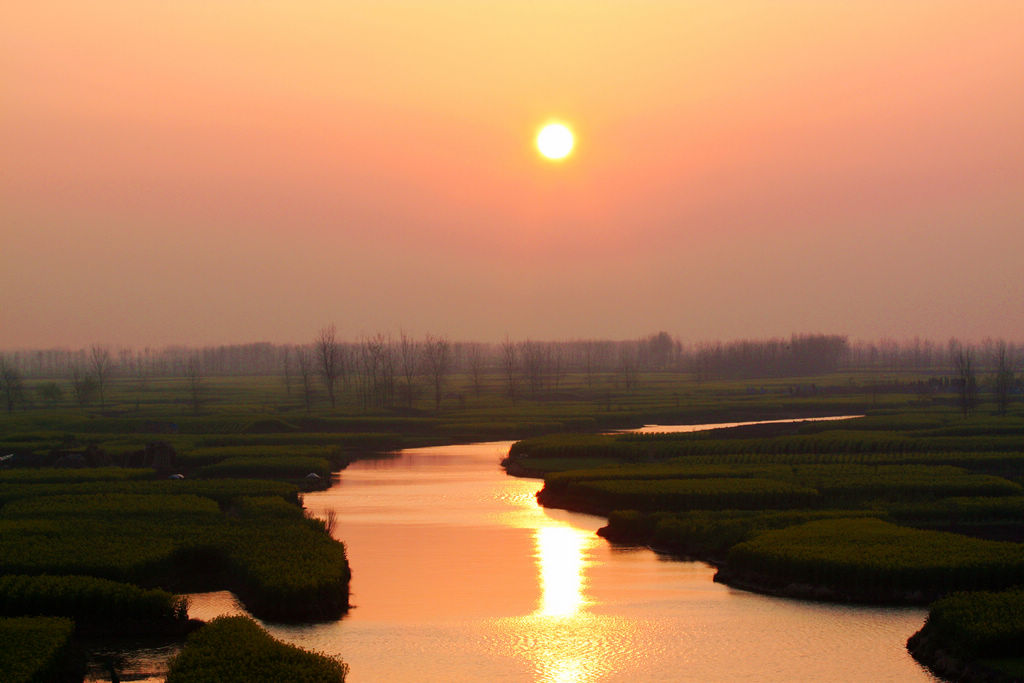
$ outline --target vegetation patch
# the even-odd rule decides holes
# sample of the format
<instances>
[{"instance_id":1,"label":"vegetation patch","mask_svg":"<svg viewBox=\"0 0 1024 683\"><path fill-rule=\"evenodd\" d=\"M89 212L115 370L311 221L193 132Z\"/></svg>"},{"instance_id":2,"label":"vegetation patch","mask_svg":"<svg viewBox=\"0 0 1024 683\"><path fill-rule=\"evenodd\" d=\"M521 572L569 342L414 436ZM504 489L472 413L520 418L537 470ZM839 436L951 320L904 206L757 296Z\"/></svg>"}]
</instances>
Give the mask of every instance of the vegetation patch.
<instances>
[{"instance_id":1,"label":"vegetation patch","mask_svg":"<svg viewBox=\"0 0 1024 683\"><path fill-rule=\"evenodd\" d=\"M124 481L148 479L154 477L153 469L138 468L100 467L98 468L68 469L42 468L22 468L6 470L0 470L0 487L12 484L35 484L78 483L105 481Z\"/></svg>"},{"instance_id":2,"label":"vegetation patch","mask_svg":"<svg viewBox=\"0 0 1024 683\"><path fill-rule=\"evenodd\" d=\"M0 615L11 616L46 615L73 618L78 625L98 626L104 630L131 634L154 630L159 632L180 631L188 620L187 599L158 589L143 589L133 585L87 576L42 576L0 575Z\"/></svg>"},{"instance_id":3,"label":"vegetation patch","mask_svg":"<svg viewBox=\"0 0 1024 683\"><path fill-rule=\"evenodd\" d=\"M291 502L298 503L298 489L292 484L276 481L239 479L225 480L207 480L187 479L176 480L112 481L76 483L30 484L0 484L0 505L5 505L12 501L36 497L49 497L63 495L108 495L112 494L165 495L193 495L214 500L222 507L228 506L238 497L264 495L280 497Z\"/></svg>"},{"instance_id":4,"label":"vegetation patch","mask_svg":"<svg viewBox=\"0 0 1024 683\"><path fill-rule=\"evenodd\" d=\"M41 683L45 682L81 680L81 672L77 670L71 649L71 640L74 630L74 624L70 619L57 617L21 617L17 618L0 618L0 678L7 683Z\"/></svg>"},{"instance_id":5,"label":"vegetation patch","mask_svg":"<svg viewBox=\"0 0 1024 683\"><path fill-rule=\"evenodd\" d=\"M879 516L878 512L850 510L789 510L771 511L749 510L694 511L679 513L659 513L647 514L632 510L612 512L606 527L599 530L598 534L616 542L650 545L660 551L706 559L722 559L732 546L750 539L767 530L778 529L823 519Z\"/></svg>"},{"instance_id":6,"label":"vegetation patch","mask_svg":"<svg viewBox=\"0 0 1024 683\"><path fill-rule=\"evenodd\" d=\"M146 586L175 587L184 580L206 579L205 588L227 587L237 593L253 613L269 619L289 620L338 618L347 608L349 572L344 546L327 536L322 522L305 518L300 507L281 496L245 496L262 490L244 481L225 480L216 482L133 482L135 493L66 494L16 500L0 508L0 574L53 575L84 575ZM189 484L218 485L213 488L223 499L223 507L212 499L196 494L168 495L165 485L153 489L149 484ZM284 493L295 489L285 486Z\"/></svg>"},{"instance_id":7,"label":"vegetation patch","mask_svg":"<svg viewBox=\"0 0 1024 683\"><path fill-rule=\"evenodd\" d=\"M585 501L589 510L611 511L617 509L657 510L730 509L799 508L814 506L819 500L818 492L810 488L782 481L750 477L671 479L637 480L623 479L588 480L571 484L566 488L562 502L576 500ZM545 502L545 496L539 496L540 502Z\"/></svg>"},{"instance_id":8,"label":"vegetation patch","mask_svg":"<svg viewBox=\"0 0 1024 683\"><path fill-rule=\"evenodd\" d=\"M903 528L875 518L823 520L763 533L730 549L726 563L716 578L727 583L757 586L772 590L806 587L832 598L878 602L925 602L953 591L979 589L1000 589L1024 582L1024 545L982 540L949 533Z\"/></svg>"},{"instance_id":9,"label":"vegetation patch","mask_svg":"<svg viewBox=\"0 0 1024 683\"><path fill-rule=\"evenodd\" d=\"M205 466L199 469L199 474L204 477L216 478L221 477L247 477L277 479L299 479L311 473L315 474L322 479L326 479L330 476L331 464L323 458L296 456L256 456L254 457L232 457L217 463Z\"/></svg>"},{"instance_id":10,"label":"vegetation patch","mask_svg":"<svg viewBox=\"0 0 1024 683\"><path fill-rule=\"evenodd\" d=\"M972 675L978 680L1019 680L1024 668L1021 646L1024 641L1024 588L1001 592L974 592L958 593L932 603L925 626L908 641L908 648L915 657L945 676L959 680L969 679Z\"/></svg>"},{"instance_id":11,"label":"vegetation patch","mask_svg":"<svg viewBox=\"0 0 1024 683\"><path fill-rule=\"evenodd\" d=\"M302 681L308 683L337 683L345 680L349 668L343 662L319 653L311 652L276 640L251 619L244 617L219 617L190 635L183 649L170 663L167 679L167 683L207 683L214 681L221 683L276 683L280 681Z\"/></svg>"}]
</instances>

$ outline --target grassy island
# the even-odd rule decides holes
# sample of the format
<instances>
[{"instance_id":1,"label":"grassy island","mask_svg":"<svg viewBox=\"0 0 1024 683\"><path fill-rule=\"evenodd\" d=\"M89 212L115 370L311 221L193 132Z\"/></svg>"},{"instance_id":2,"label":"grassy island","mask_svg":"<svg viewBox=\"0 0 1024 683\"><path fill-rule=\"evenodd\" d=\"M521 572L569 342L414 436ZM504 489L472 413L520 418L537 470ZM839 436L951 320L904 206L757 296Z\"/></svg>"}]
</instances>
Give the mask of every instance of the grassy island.
<instances>
[{"instance_id":1,"label":"grassy island","mask_svg":"<svg viewBox=\"0 0 1024 683\"><path fill-rule=\"evenodd\" d=\"M983 681L1002 683L1024 680L1024 661L1021 646L1024 641L1024 590L1019 588L1011 591L957 593L932 604L925 626L908 641L908 648L915 657L941 675L952 680Z\"/></svg>"},{"instance_id":2,"label":"grassy island","mask_svg":"<svg viewBox=\"0 0 1024 683\"><path fill-rule=\"evenodd\" d=\"M848 420L754 425L692 433L581 435L550 435L522 440L512 447L507 465L511 473L542 475L546 483L537 498L542 504L609 516L601 535L619 543L644 544L670 552L711 560L720 566L718 580L757 590L823 599L888 603L923 603L957 590L997 590L1024 582L1024 452L1024 419L1019 415L968 418L944 407L887 410Z\"/></svg>"},{"instance_id":3,"label":"grassy island","mask_svg":"<svg viewBox=\"0 0 1024 683\"><path fill-rule=\"evenodd\" d=\"M79 657L73 650L72 639L75 628L73 620L57 617L30 617L8 618L0 617L0 670L6 683L23 683L80 681L84 672Z\"/></svg>"},{"instance_id":4,"label":"grassy island","mask_svg":"<svg viewBox=\"0 0 1024 683\"><path fill-rule=\"evenodd\" d=\"M220 617L203 626L189 637L182 651L171 661L166 681L170 683L274 683L280 681L302 681L308 683L343 683L349 668L342 662L322 654L308 651L276 640L251 619L244 617Z\"/></svg>"}]
</instances>

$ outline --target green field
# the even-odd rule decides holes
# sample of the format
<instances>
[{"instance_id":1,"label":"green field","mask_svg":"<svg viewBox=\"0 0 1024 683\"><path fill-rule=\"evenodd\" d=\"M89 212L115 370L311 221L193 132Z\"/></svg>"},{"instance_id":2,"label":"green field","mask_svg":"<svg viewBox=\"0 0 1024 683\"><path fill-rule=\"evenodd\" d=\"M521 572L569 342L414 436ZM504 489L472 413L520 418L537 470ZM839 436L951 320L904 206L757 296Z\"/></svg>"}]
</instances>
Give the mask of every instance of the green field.
<instances>
[{"instance_id":1,"label":"green field","mask_svg":"<svg viewBox=\"0 0 1024 683\"><path fill-rule=\"evenodd\" d=\"M340 683L345 680L348 669L344 663L321 654L311 652L277 641L252 620L244 617L220 617L207 624L190 636L181 652L171 661L166 681L170 683L208 683L214 681L225 683L276 683L280 681L301 681L311 683Z\"/></svg>"},{"instance_id":2,"label":"green field","mask_svg":"<svg viewBox=\"0 0 1024 683\"><path fill-rule=\"evenodd\" d=\"M230 588L261 618L293 621L337 618L348 606L348 564L343 545L326 535L324 523L303 516L300 492L329 485L330 475L355 458L378 457L403 447L519 437L507 464L510 472L546 476L541 502L609 515L608 538L719 560L739 558L765 536L806 528L826 530L815 538L820 547L832 547L838 524L880 525L901 542L932 530L1019 541L1022 534L1024 416L1016 405L999 417L982 408L965 418L951 396L914 391L934 373L924 371L881 377L874 371L855 371L794 378L710 379L674 371L645 371L628 378L614 372L568 372L532 388L521 376L515 394L507 392L507 377L492 368L481 377L455 372L446 379L446 392L436 403L425 389L410 401L368 402L362 386L340 384L334 409L320 385L313 386L310 402L275 376L205 376L200 404L183 376L110 377L102 404L76 401L68 389L59 398L31 401L0 415L0 454L10 455L0 470L0 595L7 613L71 617L79 629L101 631L146 621L155 632L183 620L178 591ZM795 543L781 544L789 559L773 559L778 583L810 577L836 592L869 585L856 600L907 588L937 594L948 588L1002 587L991 575L1014 574L1016 565L954 570L968 579L934 580L935 567L894 574L891 567L853 567L815 574L798 560L814 552ZM653 423L705 423L862 413L869 416L843 422L766 425L696 434L601 436L602 431ZM89 622L98 605L125 618ZM28 378L28 395L49 384L63 380Z\"/></svg>"},{"instance_id":3,"label":"green field","mask_svg":"<svg viewBox=\"0 0 1024 683\"><path fill-rule=\"evenodd\" d=\"M1024 673L1024 659L1020 645L1024 640L1024 590L1018 589L1001 592L979 592L957 593L932 604L924 627L908 640L908 647L917 659L928 665L937 667L939 672L952 678L961 676L966 666L979 678L986 675L988 680L1019 680Z\"/></svg>"},{"instance_id":4,"label":"green field","mask_svg":"<svg viewBox=\"0 0 1024 683\"><path fill-rule=\"evenodd\" d=\"M647 544L669 552L713 560L720 565L719 579L750 588L818 598L882 602L924 602L953 590L1002 588L1024 580L1019 555L1024 532L1024 419L1018 411L1004 415L978 414L966 417L939 404L873 411L865 417L839 421L749 426L695 433L631 434L556 434L524 439L513 446L507 465L510 472L544 476L545 484L537 499L543 504L609 516L609 523L600 533L618 543Z\"/></svg>"},{"instance_id":5,"label":"green field","mask_svg":"<svg viewBox=\"0 0 1024 683\"><path fill-rule=\"evenodd\" d=\"M76 664L71 643L75 624L69 619L57 617L30 617L8 618L0 617L0 672L5 683L33 683L45 681L81 680L83 666Z\"/></svg>"}]
</instances>

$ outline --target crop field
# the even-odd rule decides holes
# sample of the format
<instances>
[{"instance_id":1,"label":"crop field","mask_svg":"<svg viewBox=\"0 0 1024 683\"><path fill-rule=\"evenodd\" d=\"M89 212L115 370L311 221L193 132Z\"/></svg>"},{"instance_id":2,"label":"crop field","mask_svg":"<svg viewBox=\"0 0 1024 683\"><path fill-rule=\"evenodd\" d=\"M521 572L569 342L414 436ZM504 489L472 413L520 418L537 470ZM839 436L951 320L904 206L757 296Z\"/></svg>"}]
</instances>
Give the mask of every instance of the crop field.
<instances>
[{"instance_id":1,"label":"crop field","mask_svg":"<svg viewBox=\"0 0 1024 683\"><path fill-rule=\"evenodd\" d=\"M293 499L294 489L275 482L224 482L120 482L120 492L67 493L11 499L0 511L0 574L82 575L147 586L159 586L180 573L186 577L197 563L238 594L255 614L274 619L327 618L339 616L348 605L348 569L343 546L326 536L321 523L304 517L300 508L284 499ZM250 497L268 484L284 487L280 497ZM219 500L191 492L216 490ZM168 493L177 484L183 485L180 494Z\"/></svg>"},{"instance_id":2,"label":"crop field","mask_svg":"<svg viewBox=\"0 0 1024 683\"><path fill-rule=\"evenodd\" d=\"M97 623L108 628L130 629L130 633L137 633L151 626L166 628L168 622L187 622L187 601L183 598L159 589L143 589L136 586L88 576L16 575L2 575L0 579L0 616L15 616L45 614L73 618L78 625Z\"/></svg>"},{"instance_id":3,"label":"crop field","mask_svg":"<svg viewBox=\"0 0 1024 683\"><path fill-rule=\"evenodd\" d=\"M932 604L924 630L938 645L953 655L967 659L1021 658L1021 644L1024 640L1024 589L1017 589L1001 592L991 592L983 591L958 593L942 599Z\"/></svg>"},{"instance_id":4,"label":"crop field","mask_svg":"<svg viewBox=\"0 0 1024 683\"><path fill-rule=\"evenodd\" d=\"M554 434L520 440L512 447L507 468L545 478L538 500L545 505L607 515L610 523L600 532L614 542L647 544L665 551L717 561L720 580L750 587L849 600L884 602L920 602L956 590L1004 588L1024 580L1024 554L1024 421L1019 414L964 416L941 406L908 407L901 411L888 408L849 420L748 426L693 433L629 434Z\"/></svg>"},{"instance_id":5,"label":"crop field","mask_svg":"<svg viewBox=\"0 0 1024 683\"><path fill-rule=\"evenodd\" d=\"M57 617L28 617L8 618L0 617L0 667L5 683L32 683L37 681L70 680L67 661L75 624L69 619Z\"/></svg>"},{"instance_id":6,"label":"crop field","mask_svg":"<svg viewBox=\"0 0 1024 683\"><path fill-rule=\"evenodd\" d=\"M189 637L182 651L171 661L167 678L167 683L205 683L212 681L227 683L250 683L287 681L302 681L310 683L342 683L345 679L349 668L343 662L275 640L254 621L245 617L219 617L201 628Z\"/></svg>"},{"instance_id":7,"label":"crop field","mask_svg":"<svg viewBox=\"0 0 1024 683\"><path fill-rule=\"evenodd\" d=\"M510 453L509 470L546 476L542 503L608 514L607 537L707 558L740 558L764 536L808 527L825 529L806 544L778 545L793 557L774 559L772 582L810 577L832 587L860 591L855 598L891 597L895 590L941 593L949 588L1002 588L1000 575L1016 576L1016 559L984 555L984 566L941 570L923 559L937 547L923 542L926 528L1011 540L1023 538L1024 414L963 416L941 397L924 406L914 393L869 391L870 376L838 374L813 377L816 395L805 394L808 378L697 382L676 373L650 372L626 388L615 375L563 376L557 391L504 393L502 376L485 376L481 393L465 374L450 377L449 392L437 406L421 397L403 408L369 408L345 390L332 410L320 392L308 407L274 377L206 377L202 406L191 403L184 378L112 378L105 405L77 405L69 398L44 406L36 404L0 415L0 454L10 455L0 468L0 597L6 614L39 614L73 618L80 628L110 628L88 620L92 611L124 616L107 622L169 630L184 615L176 592L227 587L261 618L285 621L335 619L347 609L349 571L344 546L327 536L324 523L303 516L300 491L329 484L330 475L352 460L412 446L520 437ZM842 524L882 525L898 546L913 541L921 547L914 570L895 564L821 566L823 556L807 549L815 543L827 549ZM674 424L865 413L869 416L845 421L758 426L693 434L603 435L598 432L653 423ZM956 536L991 554L993 542Z\"/></svg>"},{"instance_id":8,"label":"crop field","mask_svg":"<svg viewBox=\"0 0 1024 683\"><path fill-rule=\"evenodd\" d=\"M904 592L910 601L918 602L954 591L1004 588L1024 582L1024 545L983 540L955 534L900 527L875 518L822 520L765 532L729 549L727 564L730 571L757 576L768 583L801 583L828 588L842 594L894 596Z\"/></svg>"},{"instance_id":9,"label":"crop field","mask_svg":"<svg viewBox=\"0 0 1024 683\"><path fill-rule=\"evenodd\" d=\"M814 489L783 481L756 477L678 479L662 478L650 480L614 479L593 480L570 484L563 495L568 499L584 500L595 509L609 511L619 509L658 510L709 509L756 509L812 507L818 503L820 494Z\"/></svg>"}]
</instances>

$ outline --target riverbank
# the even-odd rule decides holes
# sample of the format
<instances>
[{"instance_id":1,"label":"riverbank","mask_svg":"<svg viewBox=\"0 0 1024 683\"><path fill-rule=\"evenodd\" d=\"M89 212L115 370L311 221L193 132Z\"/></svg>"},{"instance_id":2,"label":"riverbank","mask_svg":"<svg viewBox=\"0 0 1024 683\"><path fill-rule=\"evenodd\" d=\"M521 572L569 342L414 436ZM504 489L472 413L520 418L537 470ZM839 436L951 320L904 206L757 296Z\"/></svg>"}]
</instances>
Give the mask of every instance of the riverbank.
<instances>
[{"instance_id":1,"label":"riverbank","mask_svg":"<svg viewBox=\"0 0 1024 683\"><path fill-rule=\"evenodd\" d=\"M542 474L545 484L536 496L540 505L608 517L609 523L598 533L610 540L710 562L719 569L715 581L751 591L806 600L887 605L923 605L956 590L1002 589L1024 581L1024 545L987 539L995 528L1004 538L1019 538L1024 529L1021 512L1024 507L1024 456L997 451L1006 435L1024 432L1020 417L969 422L947 412L889 413L838 422L750 425L686 434L673 433L554 436L525 440L514 445L504 465L512 475Z\"/></svg>"},{"instance_id":2,"label":"riverbank","mask_svg":"<svg viewBox=\"0 0 1024 683\"><path fill-rule=\"evenodd\" d=\"M925 625L908 640L907 647L914 657L944 677L959 681L994 683L1006 683L1024 679L1024 660L1020 646L1024 640L1024 590L1018 588L1006 591L957 593L932 604Z\"/></svg>"},{"instance_id":3,"label":"riverbank","mask_svg":"<svg viewBox=\"0 0 1024 683\"><path fill-rule=\"evenodd\" d=\"M907 648L913 657L940 678L959 683L1020 683L1024 680L1021 676L1005 673L989 666L982 662L961 659L946 650L923 628L908 639Z\"/></svg>"},{"instance_id":4,"label":"riverbank","mask_svg":"<svg viewBox=\"0 0 1024 683\"><path fill-rule=\"evenodd\" d=\"M539 482L506 476L496 465L508 444L484 443L406 451L397 462L355 464L332 491L308 495L304 502L316 514L335 508L355 568L353 590L357 607L340 625L301 629L302 644L343 656L361 680L414 680L422 675L420 653L438 642L457 643L431 673L439 680L465 682L484 678L509 682L564 677L569 670L599 681L602 677L675 680L683 669L692 680L843 680L852 667L868 680L928 681L923 669L891 643L900 643L924 621L922 610L886 610L815 607L746 595L711 582L713 571L703 564L669 562L647 550L622 551L594 536L601 519L542 508L533 503ZM774 628L788 633L765 655L753 642ZM845 646L843 655L809 656L802 643L818 637L826 652ZM400 637L403 650L382 662L377 642ZM432 550L429 555L404 552L411 544ZM292 631L283 628L274 632L280 638ZM866 656L872 665L857 667Z\"/></svg>"}]
</instances>

